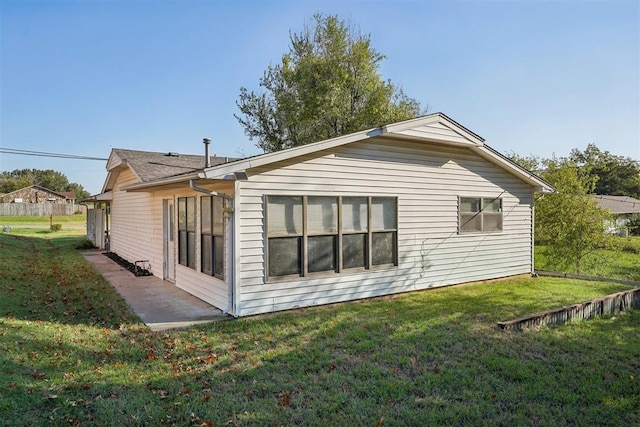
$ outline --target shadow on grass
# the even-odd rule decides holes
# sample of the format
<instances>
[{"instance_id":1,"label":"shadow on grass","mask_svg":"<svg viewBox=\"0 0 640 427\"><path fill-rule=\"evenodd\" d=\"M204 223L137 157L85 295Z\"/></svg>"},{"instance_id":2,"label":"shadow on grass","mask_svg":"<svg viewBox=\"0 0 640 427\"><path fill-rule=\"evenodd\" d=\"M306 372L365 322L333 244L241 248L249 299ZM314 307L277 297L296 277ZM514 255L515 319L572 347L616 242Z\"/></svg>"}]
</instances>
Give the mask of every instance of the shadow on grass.
<instances>
[{"instance_id":1,"label":"shadow on grass","mask_svg":"<svg viewBox=\"0 0 640 427\"><path fill-rule=\"evenodd\" d=\"M564 280L519 279L508 282L448 288L268 315L162 333L151 333L134 319L115 291L85 262L69 240L0 237L2 253L0 276L0 410L7 425L209 425L376 425L546 425L590 423L597 425L630 425L640 419L640 381L635 377L640 367L640 313L633 311L613 319L601 319L563 327L515 334L498 331L494 322L620 290L620 285Z\"/></svg>"},{"instance_id":2,"label":"shadow on grass","mask_svg":"<svg viewBox=\"0 0 640 427\"><path fill-rule=\"evenodd\" d=\"M52 367L34 357L20 364L3 356L2 366L15 371L6 399L31 406L9 406L17 424L55 424L93 422L103 425L208 425L324 424L337 425L372 425L382 420L384 425L499 425L532 424L540 425L577 424L586 419L596 425L628 425L638 420L640 383L631 377L637 373L640 343L636 330L640 324L640 313L634 311L615 319L601 319L567 327L513 334L499 331L481 315L491 307L493 302L479 303L476 294L457 295L450 289L438 297L411 298L403 297L294 311L158 334L139 331L110 331L105 342L55 347L49 351L67 354L65 365ZM22 332L12 331L5 341L22 339ZM24 344L30 348L51 345L45 341ZM102 349L112 348L107 356ZM44 373L42 379L32 372Z\"/></svg>"},{"instance_id":3,"label":"shadow on grass","mask_svg":"<svg viewBox=\"0 0 640 427\"><path fill-rule=\"evenodd\" d=\"M139 320L108 282L88 264L74 246L83 241L82 237L65 236L46 238L4 235L0 235L0 249L2 253L0 260L0 316L26 320L51 322L62 324L97 326L116 328L123 324L137 323Z\"/></svg>"}]
</instances>

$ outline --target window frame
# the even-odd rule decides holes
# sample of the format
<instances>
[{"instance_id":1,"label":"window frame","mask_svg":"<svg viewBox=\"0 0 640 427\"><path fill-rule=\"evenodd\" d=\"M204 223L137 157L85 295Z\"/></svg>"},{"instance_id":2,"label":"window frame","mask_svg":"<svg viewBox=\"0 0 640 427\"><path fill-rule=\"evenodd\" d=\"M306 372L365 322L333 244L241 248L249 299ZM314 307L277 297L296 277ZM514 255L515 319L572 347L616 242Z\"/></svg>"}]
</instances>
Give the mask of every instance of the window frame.
<instances>
[{"instance_id":1,"label":"window frame","mask_svg":"<svg viewBox=\"0 0 640 427\"><path fill-rule=\"evenodd\" d=\"M264 217L264 223L265 283L276 281L316 277L320 275L328 275L386 269L398 266L398 196L332 195L264 195L263 207ZM270 268L270 239L276 239L284 237L276 233L271 233L269 229L269 201L271 197L278 198L289 197L302 199L302 233L286 236L299 239L298 268L299 273L280 275L271 275ZM324 197L334 199L337 204L336 232L309 232L308 209L308 199L317 197ZM309 256L309 239L317 236L334 236L334 269L311 272L309 270L310 261ZM366 226L364 230L343 231L343 198L365 198L367 203ZM362 235L364 239L364 266L360 266L344 268L344 237L348 235ZM372 204L374 199L390 199L393 203L394 214L392 227L374 230L372 226ZM391 262L374 264L373 235L392 233L392 247Z\"/></svg>"},{"instance_id":2,"label":"window frame","mask_svg":"<svg viewBox=\"0 0 640 427\"><path fill-rule=\"evenodd\" d=\"M502 233L504 230L504 201L502 197L465 196L458 196L458 234L473 234ZM489 230L485 229L485 216L493 215L498 214L500 215L499 228ZM472 200L477 202L479 207L477 212L473 211L463 211L463 200ZM471 220L479 217L480 225L479 230L465 230L464 226L468 224ZM488 206L497 201L499 202L499 212L487 211L486 210ZM475 214L463 224L463 215Z\"/></svg>"},{"instance_id":3,"label":"window frame","mask_svg":"<svg viewBox=\"0 0 640 427\"><path fill-rule=\"evenodd\" d=\"M196 230L196 197L191 196L187 197L177 197L178 210L178 264L195 270L197 262L196 251L196 242L195 238ZM189 222L189 201L192 205L193 217L191 228ZM181 217L181 212L183 202L184 204L184 221Z\"/></svg>"},{"instance_id":4,"label":"window frame","mask_svg":"<svg viewBox=\"0 0 640 427\"><path fill-rule=\"evenodd\" d=\"M224 217L225 199L219 196L201 196L200 199L200 261L200 272L204 274L224 280L225 262L224 248L225 244L225 224ZM204 209L208 207L207 217L210 222L206 228L202 222L205 220ZM219 211L220 219L217 219L215 214L216 210L215 205L216 201L220 203L220 209ZM221 261L221 272L216 268L218 255L222 257ZM205 253L206 249L205 240L209 240L209 245L211 253L209 255ZM221 219L220 227L220 232L216 231L216 223ZM210 265L210 270L205 267L207 258ZM203 202L208 199L207 204ZM217 242L221 246L216 245ZM220 252L217 248L221 248Z\"/></svg>"}]
</instances>

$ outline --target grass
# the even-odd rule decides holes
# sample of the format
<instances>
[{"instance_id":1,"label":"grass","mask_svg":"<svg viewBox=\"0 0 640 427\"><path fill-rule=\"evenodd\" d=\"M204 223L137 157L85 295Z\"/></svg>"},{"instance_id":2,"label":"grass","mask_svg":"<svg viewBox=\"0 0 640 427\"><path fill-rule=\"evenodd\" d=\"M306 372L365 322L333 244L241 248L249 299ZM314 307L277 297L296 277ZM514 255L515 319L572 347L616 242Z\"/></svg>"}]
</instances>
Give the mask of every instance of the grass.
<instances>
[{"instance_id":1,"label":"grass","mask_svg":"<svg viewBox=\"0 0 640 427\"><path fill-rule=\"evenodd\" d=\"M96 274L73 247L82 238L57 234L25 236L0 235L0 412L4 426L90 425L113 426L156 425L522 425L634 425L640 417L640 312L521 333L508 333L498 330L494 323L527 314L627 289L623 285L544 278L522 278L480 285L459 286L378 299L292 311L194 327L184 330L152 333L136 318L103 278Z\"/></svg>"},{"instance_id":2,"label":"grass","mask_svg":"<svg viewBox=\"0 0 640 427\"><path fill-rule=\"evenodd\" d=\"M599 249L585 257L581 274L602 277L613 278L636 281L640 281L640 237L611 237L611 249ZM557 271L545 254L546 245L536 245L535 250L535 268L541 270L546 270ZM570 266L561 271L567 273L577 273Z\"/></svg>"},{"instance_id":3,"label":"grass","mask_svg":"<svg viewBox=\"0 0 640 427\"><path fill-rule=\"evenodd\" d=\"M51 222L49 216L0 216L0 227L5 225L12 226L26 225L35 226L40 226L48 228ZM53 224L62 224L64 229L64 225L71 226L71 225L78 226L82 226L86 224L86 214L79 213L72 215L57 215L53 217Z\"/></svg>"}]
</instances>

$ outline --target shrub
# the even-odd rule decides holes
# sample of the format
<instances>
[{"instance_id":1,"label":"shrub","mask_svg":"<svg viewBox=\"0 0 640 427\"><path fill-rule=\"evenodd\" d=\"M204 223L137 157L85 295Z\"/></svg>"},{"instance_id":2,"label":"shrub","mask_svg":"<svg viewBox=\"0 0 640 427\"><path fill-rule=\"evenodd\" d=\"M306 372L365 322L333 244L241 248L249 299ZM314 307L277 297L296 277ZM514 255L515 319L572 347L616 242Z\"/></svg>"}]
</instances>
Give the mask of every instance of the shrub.
<instances>
[{"instance_id":1,"label":"shrub","mask_svg":"<svg viewBox=\"0 0 640 427\"><path fill-rule=\"evenodd\" d=\"M632 219L627 223L627 227L630 235L636 236L640 236L640 217L636 217Z\"/></svg>"},{"instance_id":2,"label":"shrub","mask_svg":"<svg viewBox=\"0 0 640 427\"><path fill-rule=\"evenodd\" d=\"M50 229L52 232L56 232L61 230L62 228L62 224L51 224Z\"/></svg>"},{"instance_id":3,"label":"shrub","mask_svg":"<svg viewBox=\"0 0 640 427\"><path fill-rule=\"evenodd\" d=\"M85 239L79 243L76 247L76 249L81 250L95 249L96 247L89 239Z\"/></svg>"},{"instance_id":4,"label":"shrub","mask_svg":"<svg viewBox=\"0 0 640 427\"><path fill-rule=\"evenodd\" d=\"M613 246L606 249L612 249L618 251L637 254L640 254L640 239L636 237L613 237L611 241Z\"/></svg>"}]
</instances>

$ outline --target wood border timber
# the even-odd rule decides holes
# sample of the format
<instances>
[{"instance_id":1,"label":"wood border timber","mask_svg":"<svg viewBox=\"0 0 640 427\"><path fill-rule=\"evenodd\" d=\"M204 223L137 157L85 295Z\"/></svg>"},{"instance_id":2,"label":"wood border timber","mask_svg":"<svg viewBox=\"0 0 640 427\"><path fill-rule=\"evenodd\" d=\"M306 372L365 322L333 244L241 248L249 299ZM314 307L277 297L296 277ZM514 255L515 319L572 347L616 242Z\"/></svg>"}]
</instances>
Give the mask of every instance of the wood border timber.
<instances>
[{"instance_id":1,"label":"wood border timber","mask_svg":"<svg viewBox=\"0 0 640 427\"><path fill-rule=\"evenodd\" d=\"M503 330L512 331L519 331L527 328L548 325L561 325L575 321L584 320L610 314L616 314L633 308L640 309L640 288L634 289L613 294L592 300L560 308L538 313L513 320L498 323L498 327Z\"/></svg>"}]
</instances>

